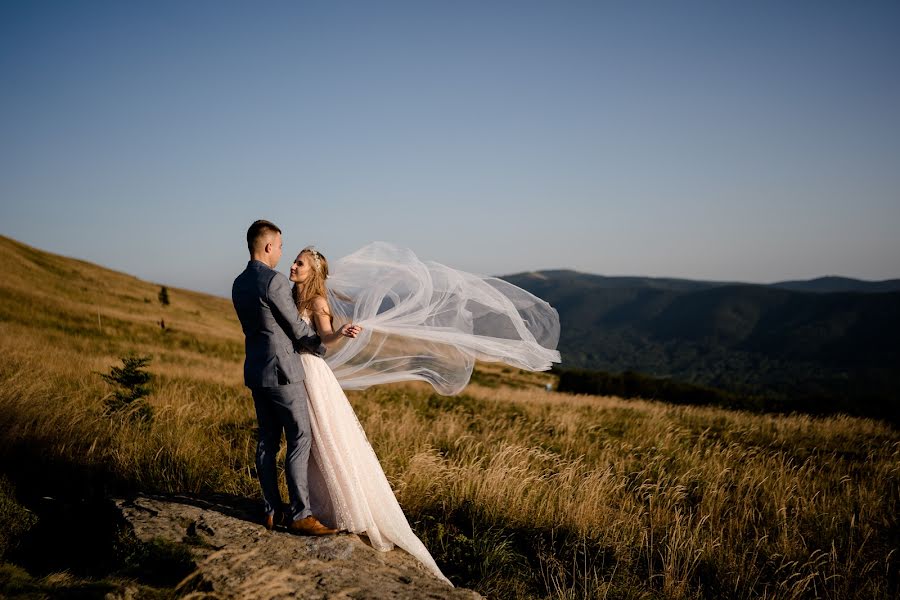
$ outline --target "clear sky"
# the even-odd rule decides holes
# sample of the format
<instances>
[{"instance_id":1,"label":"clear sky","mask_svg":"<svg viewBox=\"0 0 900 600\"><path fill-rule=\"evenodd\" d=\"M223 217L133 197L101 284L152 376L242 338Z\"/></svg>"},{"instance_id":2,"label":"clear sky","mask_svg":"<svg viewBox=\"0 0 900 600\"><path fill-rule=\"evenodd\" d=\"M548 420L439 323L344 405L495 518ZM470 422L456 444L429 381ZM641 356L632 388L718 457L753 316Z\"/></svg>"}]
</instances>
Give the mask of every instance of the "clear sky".
<instances>
[{"instance_id":1,"label":"clear sky","mask_svg":"<svg viewBox=\"0 0 900 600\"><path fill-rule=\"evenodd\" d=\"M558 267L611 275L646 275L763 282L836 274L867 279L900 278L900 2L666 2L620 1L201 2L25 1L0 2L0 233L47 250L96 262L152 281L228 295L232 279L246 262L245 229L256 217L274 220L285 232L284 272L295 249L314 242L328 258L341 256L371 240L386 240L410 246L419 256L488 275Z\"/></svg>"}]
</instances>

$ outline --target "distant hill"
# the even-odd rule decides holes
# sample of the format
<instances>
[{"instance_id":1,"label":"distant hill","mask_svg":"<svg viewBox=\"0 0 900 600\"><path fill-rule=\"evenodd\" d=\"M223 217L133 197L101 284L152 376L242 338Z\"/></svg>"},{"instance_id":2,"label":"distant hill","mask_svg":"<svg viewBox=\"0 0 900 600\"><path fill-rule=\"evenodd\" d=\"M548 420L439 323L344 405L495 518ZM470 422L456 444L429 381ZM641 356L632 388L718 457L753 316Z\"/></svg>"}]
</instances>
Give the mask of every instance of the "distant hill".
<instances>
[{"instance_id":1,"label":"distant hill","mask_svg":"<svg viewBox=\"0 0 900 600\"><path fill-rule=\"evenodd\" d=\"M604 289L628 287L671 290L676 291L688 291L733 285L768 287L795 291L819 293L846 292L879 293L900 291L900 279L877 281L868 281L836 276L828 276L807 280L795 280L764 284L756 284L737 281L715 281L635 276L606 276L569 270L532 271L500 276L507 281L560 283L573 284L588 289Z\"/></svg>"},{"instance_id":2,"label":"distant hill","mask_svg":"<svg viewBox=\"0 0 900 600\"><path fill-rule=\"evenodd\" d=\"M880 281L864 281L856 279L833 276L827 276L805 281L788 281L771 284L772 286L790 290L820 293L847 292L879 293L900 291L900 279L895 279Z\"/></svg>"},{"instance_id":3,"label":"distant hill","mask_svg":"<svg viewBox=\"0 0 900 600\"><path fill-rule=\"evenodd\" d=\"M855 403L897 402L900 390L900 291L896 291L897 281L874 282L831 277L802 282L785 282L768 285L638 277L607 277L561 270L521 273L502 277L546 300L559 311L562 328L560 346L564 366L615 372L632 371L742 392L811 397L839 396Z\"/></svg>"}]
</instances>

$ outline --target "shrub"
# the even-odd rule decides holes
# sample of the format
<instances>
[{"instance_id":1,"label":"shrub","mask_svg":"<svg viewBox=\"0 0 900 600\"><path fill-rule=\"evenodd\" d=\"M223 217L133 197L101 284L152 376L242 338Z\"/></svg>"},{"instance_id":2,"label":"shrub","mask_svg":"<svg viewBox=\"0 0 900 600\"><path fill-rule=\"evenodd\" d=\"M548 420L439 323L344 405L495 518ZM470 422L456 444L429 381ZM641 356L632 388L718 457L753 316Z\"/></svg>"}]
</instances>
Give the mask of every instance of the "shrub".
<instances>
[{"instance_id":1,"label":"shrub","mask_svg":"<svg viewBox=\"0 0 900 600\"><path fill-rule=\"evenodd\" d=\"M151 357L129 355L121 358L123 367L111 367L109 374L101 374L102 378L115 388L112 396L106 400L107 414L129 412L137 419L146 421L152 419L152 408L144 397L150 394L149 382L153 376L143 369L149 364Z\"/></svg>"}]
</instances>

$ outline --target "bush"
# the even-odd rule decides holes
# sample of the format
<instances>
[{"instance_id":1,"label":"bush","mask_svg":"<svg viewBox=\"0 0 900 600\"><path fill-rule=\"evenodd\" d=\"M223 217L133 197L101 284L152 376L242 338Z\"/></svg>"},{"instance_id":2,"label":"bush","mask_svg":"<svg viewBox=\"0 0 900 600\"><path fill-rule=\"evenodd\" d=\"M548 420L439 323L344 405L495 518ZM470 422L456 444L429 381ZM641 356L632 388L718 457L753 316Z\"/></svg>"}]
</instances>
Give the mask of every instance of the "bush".
<instances>
[{"instance_id":1,"label":"bush","mask_svg":"<svg viewBox=\"0 0 900 600\"><path fill-rule=\"evenodd\" d=\"M153 376L143 369L149 364L151 357L130 355L121 358L123 367L112 367L108 374L101 374L102 378L115 388L112 396L106 400L107 414L128 412L137 419L147 421L152 418L152 408L144 397L150 394L149 382Z\"/></svg>"},{"instance_id":2,"label":"bush","mask_svg":"<svg viewBox=\"0 0 900 600\"><path fill-rule=\"evenodd\" d=\"M578 369L566 369L554 368L554 372L559 375L558 391L563 392L615 396L623 398L640 398L660 400L675 404L714 405L732 408L750 408L752 404L751 399L742 397L723 390L669 379L656 378L629 371L622 373L611 373Z\"/></svg>"}]
</instances>

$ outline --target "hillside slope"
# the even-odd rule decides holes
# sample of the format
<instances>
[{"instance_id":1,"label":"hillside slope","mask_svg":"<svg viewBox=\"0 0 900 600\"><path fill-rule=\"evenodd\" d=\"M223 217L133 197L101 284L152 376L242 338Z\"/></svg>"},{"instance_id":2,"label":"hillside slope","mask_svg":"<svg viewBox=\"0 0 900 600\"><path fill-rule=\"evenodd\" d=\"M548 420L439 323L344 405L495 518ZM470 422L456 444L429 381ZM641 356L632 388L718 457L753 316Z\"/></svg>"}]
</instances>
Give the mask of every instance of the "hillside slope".
<instances>
[{"instance_id":1,"label":"hillside slope","mask_svg":"<svg viewBox=\"0 0 900 600\"><path fill-rule=\"evenodd\" d=\"M730 389L741 392L807 396L824 394L872 405L900 397L900 379L895 375L900 358L900 292L865 293L857 291L827 292L815 281L809 285L820 288L814 293L774 286L636 278L607 278L564 271L516 274L504 278L547 300L559 310L562 329L560 345L564 366L619 372L634 371Z\"/></svg>"},{"instance_id":2,"label":"hillside slope","mask_svg":"<svg viewBox=\"0 0 900 600\"><path fill-rule=\"evenodd\" d=\"M752 414L711 408L548 392L543 385L549 376L496 366L478 372L462 395L441 397L425 384L378 386L348 397L412 526L449 579L489 597L523 600L593 597L674 599L775 597L877 600L897 597L899 434L884 423L866 419ZM259 487L254 468L256 424L252 399L241 381L241 335L228 300L172 288L168 308L156 301L159 285L40 251L3 238L0 314L0 596L177 598L176 586L198 566L182 546L129 537L109 509L110 497L162 495L225 507L258 506ZM151 354L150 413L105 410L113 390L100 376L128 353ZM199 517L194 525L180 521L189 544L201 544L227 524L206 529ZM665 308L650 296L640 310L659 315ZM263 537L263 530L244 515L241 527ZM328 590L334 582L325 575L314 581ZM302 570L308 555L299 554L295 568Z\"/></svg>"},{"instance_id":3,"label":"hillside slope","mask_svg":"<svg viewBox=\"0 0 900 600\"><path fill-rule=\"evenodd\" d=\"M83 261L44 252L0 235L0 325L6 340L17 339L21 344L32 346L46 343L48 348L91 349L86 355L93 354L99 344L109 359L131 351L155 354L159 360L176 364L197 352L219 361L223 375L238 376L243 355L243 337L231 304L227 299L177 288L168 288L170 304L163 307L158 300L160 285Z\"/></svg>"}]
</instances>

